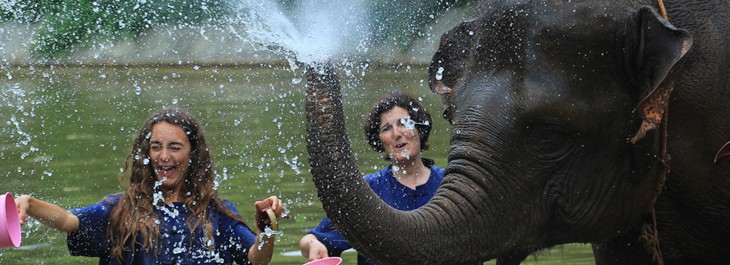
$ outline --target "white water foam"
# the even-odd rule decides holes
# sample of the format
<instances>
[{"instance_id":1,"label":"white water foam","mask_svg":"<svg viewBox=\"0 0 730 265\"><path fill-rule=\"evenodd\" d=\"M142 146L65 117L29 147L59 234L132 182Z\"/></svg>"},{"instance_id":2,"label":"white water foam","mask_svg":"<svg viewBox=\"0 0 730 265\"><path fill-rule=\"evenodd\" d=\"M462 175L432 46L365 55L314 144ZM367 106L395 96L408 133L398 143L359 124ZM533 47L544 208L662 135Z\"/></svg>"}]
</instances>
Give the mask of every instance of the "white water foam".
<instances>
[{"instance_id":1,"label":"white water foam","mask_svg":"<svg viewBox=\"0 0 730 265\"><path fill-rule=\"evenodd\" d=\"M366 53L370 37L370 18L367 12L367 8L362 1L338 1L308 0L302 1L294 13L287 15L274 1L236 0L237 15L227 29L239 36L242 41L252 42L256 47L282 55L289 59L305 63L313 63L337 57L344 57Z\"/></svg>"}]
</instances>

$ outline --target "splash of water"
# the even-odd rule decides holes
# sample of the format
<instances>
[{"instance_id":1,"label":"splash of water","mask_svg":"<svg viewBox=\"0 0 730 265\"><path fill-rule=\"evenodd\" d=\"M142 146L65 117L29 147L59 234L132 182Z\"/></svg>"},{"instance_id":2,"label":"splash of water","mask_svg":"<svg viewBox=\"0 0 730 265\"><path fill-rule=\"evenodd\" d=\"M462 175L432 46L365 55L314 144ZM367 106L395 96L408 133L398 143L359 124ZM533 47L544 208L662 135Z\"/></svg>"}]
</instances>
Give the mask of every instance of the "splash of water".
<instances>
[{"instance_id":1,"label":"splash of water","mask_svg":"<svg viewBox=\"0 0 730 265\"><path fill-rule=\"evenodd\" d=\"M301 2L294 13L289 16L283 12L275 2L269 1L243 0L235 0L237 14L227 29L232 33L238 36L242 41L251 42L257 47L284 56L290 61L290 65L295 65L294 61L305 63L313 63L337 57L355 56L367 52L367 45L371 39L370 32L370 21L365 4L362 0L350 1L340 1L306 0ZM242 30L244 34L238 33Z\"/></svg>"},{"instance_id":2,"label":"splash of water","mask_svg":"<svg viewBox=\"0 0 730 265\"><path fill-rule=\"evenodd\" d=\"M279 235L279 236L283 235L283 231L272 230L270 227L266 227L263 232L260 233L258 237L259 237L260 242L258 246L256 247L260 250L262 249L264 242L263 238L265 237L268 238L274 237L275 235Z\"/></svg>"},{"instance_id":3,"label":"splash of water","mask_svg":"<svg viewBox=\"0 0 730 265\"><path fill-rule=\"evenodd\" d=\"M405 126L405 128L410 129L415 129L417 125L430 127L430 123L429 121L421 122L417 122L414 120L410 118L401 118L399 121L401 124Z\"/></svg>"}]
</instances>

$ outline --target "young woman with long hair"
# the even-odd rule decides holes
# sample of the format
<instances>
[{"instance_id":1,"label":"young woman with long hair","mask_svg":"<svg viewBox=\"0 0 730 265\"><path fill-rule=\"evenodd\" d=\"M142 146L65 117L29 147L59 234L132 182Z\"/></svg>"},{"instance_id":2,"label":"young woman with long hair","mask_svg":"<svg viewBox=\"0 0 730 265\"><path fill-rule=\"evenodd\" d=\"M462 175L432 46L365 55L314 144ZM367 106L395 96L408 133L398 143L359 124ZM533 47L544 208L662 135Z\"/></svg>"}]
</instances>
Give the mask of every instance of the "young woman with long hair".
<instances>
[{"instance_id":1,"label":"young woman with long hair","mask_svg":"<svg viewBox=\"0 0 730 265\"><path fill-rule=\"evenodd\" d=\"M218 197L215 187L213 169L210 153L202 127L188 112L177 108L166 108L152 115L145 123L134 142L122 174L122 182L126 187L123 193L109 195L96 204L68 211L58 206L27 195L15 198L21 223L25 224L29 216L37 219L44 224L60 231L69 233L67 243L72 255L100 257L100 264L230 264L234 262L241 264L268 264L272 256L275 239L271 236L259 236L246 223L231 202ZM273 213L278 220L284 211L281 200L275 196L254 203L256 210L256 225L261 232L272 223L265 212Z\"/></svg>"}]
</instances>

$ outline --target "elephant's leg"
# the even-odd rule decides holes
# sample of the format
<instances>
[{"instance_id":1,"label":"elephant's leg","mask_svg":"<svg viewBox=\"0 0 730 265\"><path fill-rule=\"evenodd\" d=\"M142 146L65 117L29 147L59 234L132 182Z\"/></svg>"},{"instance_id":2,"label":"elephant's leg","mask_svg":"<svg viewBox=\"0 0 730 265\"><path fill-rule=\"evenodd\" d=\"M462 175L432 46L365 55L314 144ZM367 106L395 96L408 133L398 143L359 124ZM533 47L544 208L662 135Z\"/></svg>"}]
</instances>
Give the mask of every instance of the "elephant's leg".
<instances>
[{"instance_id":1,"label":"elephant's leg","mask_svg":"<svg viewBox=\"0 0 730 265\"><path fill-rule=\"evenodd\" d=\"M496 261L496 265L518 265L528 257L530 253L525 251L512 251L511 253L499 256Z\"/></svg>"},{"instance_id":2,"label":"elephant's leg","mask_svg":"<svg viewBox=\"0 0 730 265\"><path fill-rule=\"evenodd\" d=\"M632 229L631 231L609 241L604 243L592 245L596 265L653 265L656 264L652 261L651 256L646 249L644 243L640 239L640 234L638 229Z\"/></svg>"}]
</instances>

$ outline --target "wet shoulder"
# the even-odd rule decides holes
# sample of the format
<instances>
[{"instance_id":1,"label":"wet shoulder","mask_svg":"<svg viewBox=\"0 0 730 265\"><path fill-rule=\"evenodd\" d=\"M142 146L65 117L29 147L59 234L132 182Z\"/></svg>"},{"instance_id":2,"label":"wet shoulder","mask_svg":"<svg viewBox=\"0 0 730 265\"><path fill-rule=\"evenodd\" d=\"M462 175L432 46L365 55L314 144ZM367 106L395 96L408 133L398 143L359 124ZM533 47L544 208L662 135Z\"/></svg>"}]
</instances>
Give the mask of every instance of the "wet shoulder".
<instances>
[{"instance_id":1,"label":"wet shoulder","mask_svg":"<svg viewBox=\"0 0 730 265\"><path fill-rule=\"evenodd\" d=\"M382 183L389 180L388 176L392 176L392 172L390 168L390 166L388 166L374 173L365 176L364 178L367 183L371 188L379 186Z\"/></svg>"},{"instance_id":2,"label":"wet shoulder","mask_svg":"<svg viewBox=\"0 0 730 265\"><path fill-rule=\"evenodd\" d=\"M97 204L105 204L112 207L118 205L122 196L122 193L114 193L116 194L112 194L108 195L100 200Z\"/></svg>"},{"instance_id":3,"label":"wet shoulder","mask_svg":"<svg viewBox=\"0 0 730 265\"><path fill-rule=\"evenodd\" d=\"M221 198L221 200L226 207L230 210L237 214L239 214L235 205L230 201L226 199Z\"/></svg>"},{"instance_id":4,"label":"wet shoulder","mask_svg":"<svg viewBox=\"0 0 730 265\"><path fill-rule=\"evenodd\" d=\"M440 182L443 180L445 174L445 170L446 169L434 166L432 166L430 167L431 171L431 178L434 178Z\"/></svg>"}]
</instances>

